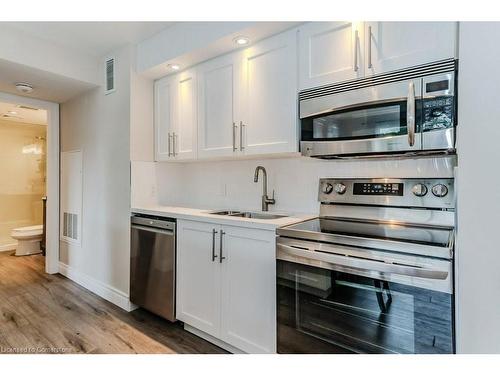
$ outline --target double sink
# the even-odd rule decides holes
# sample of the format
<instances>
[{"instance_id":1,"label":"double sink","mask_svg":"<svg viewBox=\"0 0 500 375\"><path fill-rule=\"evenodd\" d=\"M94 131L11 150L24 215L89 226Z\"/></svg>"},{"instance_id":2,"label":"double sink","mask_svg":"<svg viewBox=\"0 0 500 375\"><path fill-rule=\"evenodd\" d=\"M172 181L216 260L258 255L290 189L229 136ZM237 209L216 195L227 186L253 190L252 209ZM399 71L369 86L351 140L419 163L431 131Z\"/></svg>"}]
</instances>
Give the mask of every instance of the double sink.
<instances>
[{"instance_id":1,"label":"double sink","mask_svg":"<svg viewBox=\"0 0 500 375\"><path fill-rule=\"evenodd\" d=\"M275 214L260 212L240 211L232 210L223 210L221 211L216 211L210 212L210 214L226 216L246 218L257 219L267 219L269 220L283 218L288 216L284 215Z\"/></svg>"}]
</instances>

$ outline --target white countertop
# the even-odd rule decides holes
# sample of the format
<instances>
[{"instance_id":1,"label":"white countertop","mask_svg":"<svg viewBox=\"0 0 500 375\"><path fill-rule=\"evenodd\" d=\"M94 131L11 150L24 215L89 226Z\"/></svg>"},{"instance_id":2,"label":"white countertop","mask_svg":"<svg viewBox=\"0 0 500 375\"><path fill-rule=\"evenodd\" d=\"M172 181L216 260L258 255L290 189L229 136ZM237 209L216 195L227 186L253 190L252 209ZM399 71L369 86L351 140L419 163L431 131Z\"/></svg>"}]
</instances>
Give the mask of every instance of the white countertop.
<instances>
[{"instance_id":1,"label":"white countertop","mask_svg":"<svg viewBox=\"0 0 500 375\"><path fill-rule=\"evenodd\" d=\"M264 219L246 218L211 214L214 210L169 206L163 206L157 205L155 206L150 206L132 207L131 212L134 213L145 214L178 219L182 219L199 221L215 223L225 225L230 225L251 228L269 230L274 230L277 228L293 224L316 217L318 215L304 214L293 214L278 212L268 212L272 214L282 214L290 216L274 219ZM241 210L248 211L257 212L257 210Z\"/></svg>"}]
</instances>

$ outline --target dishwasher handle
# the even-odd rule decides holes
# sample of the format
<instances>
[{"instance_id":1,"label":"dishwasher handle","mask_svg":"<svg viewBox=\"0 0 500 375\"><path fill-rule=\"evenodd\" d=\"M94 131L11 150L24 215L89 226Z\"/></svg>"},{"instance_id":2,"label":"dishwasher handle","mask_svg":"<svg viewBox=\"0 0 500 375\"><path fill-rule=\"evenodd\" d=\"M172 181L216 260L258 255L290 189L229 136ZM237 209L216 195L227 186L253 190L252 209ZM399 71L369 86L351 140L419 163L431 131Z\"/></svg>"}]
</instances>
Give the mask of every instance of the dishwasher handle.
<instances>
[{"instance_id":1,"label":"dishwasher handle","mask_svg":"<svg viewBox=\"0 0 500 375\"><path fill-rule=\"evenodd\" d=\"M140 225L134 225L134 224L130 227L139 230L151 232L165 235L174 236L175 233L174 230L166 229L162 229L151 227Z\"/></svg>"}]
</instances>

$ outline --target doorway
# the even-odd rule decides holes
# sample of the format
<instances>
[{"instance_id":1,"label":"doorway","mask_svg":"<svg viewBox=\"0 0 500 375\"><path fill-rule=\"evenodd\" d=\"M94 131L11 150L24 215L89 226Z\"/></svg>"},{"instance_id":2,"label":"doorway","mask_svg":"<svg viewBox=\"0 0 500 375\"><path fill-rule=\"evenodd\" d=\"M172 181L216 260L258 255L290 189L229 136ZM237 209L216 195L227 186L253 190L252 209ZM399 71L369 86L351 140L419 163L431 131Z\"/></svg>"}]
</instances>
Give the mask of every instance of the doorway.
<instances>
[{"instance_id":1,"label":"doorway","mask_svg":"<svg viewBox=\"0 0 500 375\"><path fill-rule=\"evenodd\" d=\"M59 272L59 173L60 169L59 162L59 104L0 92L0 102L14 106L20 110L10 109L11 112L20 112L24 108L30 108L32 111L41 110L46 112L46 139L38 139L34 138L32 144L27 144L26 152L38 153L40 147L44 147L46 158L45 186L44 193L47 197L46 204L45 237L45 271L52 274ZM13 113L10 115L17 115Z\"/></svg>"}]
</instances>

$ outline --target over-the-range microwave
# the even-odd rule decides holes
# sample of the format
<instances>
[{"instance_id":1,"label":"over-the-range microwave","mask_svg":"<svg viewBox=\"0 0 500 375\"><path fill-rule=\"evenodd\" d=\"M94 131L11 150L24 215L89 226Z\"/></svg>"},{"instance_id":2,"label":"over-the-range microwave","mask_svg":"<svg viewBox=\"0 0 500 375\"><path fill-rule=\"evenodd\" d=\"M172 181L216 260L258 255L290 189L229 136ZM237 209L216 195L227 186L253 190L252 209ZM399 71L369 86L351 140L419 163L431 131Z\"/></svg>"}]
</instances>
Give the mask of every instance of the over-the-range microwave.
<instances>
[{"instance_id":1,"label":"over-the-range microwave","mask_svg":"<svg viewBox=\"0 0 500 375\"><path fill-rule=\"evenodd\" d=\"M457 122L457 61L452 59L369 77L306 90L299 93L299 100L301 131L301 153L305 156L321 158L341 158L443 153L455 153L455 130Z\"/></svg>"}]
</instances>

